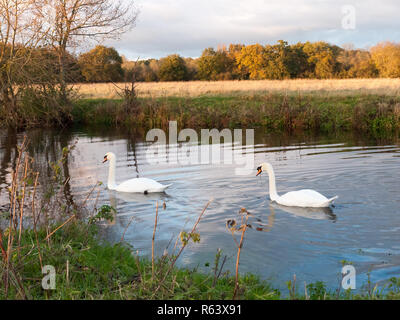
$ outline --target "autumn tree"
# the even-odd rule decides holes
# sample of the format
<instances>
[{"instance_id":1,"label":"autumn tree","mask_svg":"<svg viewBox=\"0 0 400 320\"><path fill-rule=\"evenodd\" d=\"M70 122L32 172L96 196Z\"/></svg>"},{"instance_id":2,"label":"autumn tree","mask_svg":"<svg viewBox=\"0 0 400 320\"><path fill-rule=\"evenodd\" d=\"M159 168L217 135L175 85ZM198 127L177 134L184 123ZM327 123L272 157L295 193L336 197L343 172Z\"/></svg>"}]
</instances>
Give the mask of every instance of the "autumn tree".
<instances>
[{"instance_id":1,"label":"autumn tree","mask_svg":"<svg viewBox=\"0 0 400 320\"><path fill-rule=\"evenodd\" d=\"M337 60L337 57L340 53L340 48L336 46L332 46L326 42L321 41L313 43L306 42L303 47L303 51L307 54L308 58L308 62L310 66L310 73L308 76L322 79L327 78L333 78L338 71L339 67Z\"/></svg>"},{"instance_id":2,"label":"autumn tree","mask_svg":"<svg viewBox=\"0 0 400 320\"><path fill-rule=\"evenodd\" d=\"M199 71L197 61L199 59L188 58L184 58L185 63L187 70L187 79L190 80L194 80L198 79L198 73Z\"/></svg>"},{"instance_id":3,"label":"autumn tree","mask_svg":"<svg viewBox=\"0 0 400 320\"><path fill-rule=\"evenodd\" d=\"M133 61L127 61L123 62L122 67L124 71L124 77L125 81L133 81L131 80L142 82L151 82L158 81L159 61L155 59L147 59L149 60Z\"/></svg>"},{"instance_id":4,"label":"autumn tree","mask_svg":"<svg viewBox=\"0 0 400 320\"><path fill-rule=\"evenodd\" d=\"M392 78L400 77L400 44L389 42L384 42L377 45L371 48L371 55L374 62L378 70L381 77L385 77Z\"/></svg>"},{"instance_id":5,"label":"autumn tree","mask_svg":"<svg viewBox=\"0 0 400 320\"><path fill-rule=\"evenodd\" d=\"M57 54L58 59L59 79L59 84L62 98L67 102L68 98L67 85L66 58L69 50L73 50L77 47L92 40L103 40L109 38L117 39L125 32L131 29L134 25L138 12L133 4L133 0L42 0L44 3L37 12L41 14L46 26L49 26L47 41L54 49Z\"/></svg>"},{"instance_id":6,"label":"autumn tree","mask_svg":"<svg viewBox=\"0 0 400 320\"><path fill-rule=\"evenodd\" d=\"M123 79L122 58L119 54L114 48L99 45L95 47L95 48L88 52L80 55L79 60L79 65L80 65L82 74L86 81L91 82L115 82L122 81Z\"/></svg>"},{"instance_id":7,"label":"autumn tree","mask_svg":"<svg viewBox=\"0 0 400 320\"><path fill-rule=\"evenodd\" d=\"M372 78L378 76L378 71L372 58L370 52L366 50L354 49L344 49L338 57L338 61L341 65L341 70L339 76L342 78Z\"/></svg>"},{"instance_id":8,"label":"autumn tree","mask_svg":"<svg viewBox=\"0 0 400 320\"><path fill-rule=\"evenodd\" d=\"M280 39L277 44L273 45L265 45L265 54L267 62L267 66L265 70L266 78L269 79L282 79L295 78L299 73L300 66L296 56L299 52L292 50L291 46L289 46L287 42Z\"/></svg>"},{"instance_id":9,"label":"autumn tree","mask_svg":"<svg viewBox=\"0 0 400 320\"><path fill-rule=\"evenodd\" d=\"M231 59L226 50L223 48L215 51L213 48L208 48L203 51L201 57L197 60L198 68L198 74L200 79L207 80L227 80L232 78L231 74L235 61Z\"/></svg>"},{"instance_id":10,"label":"autumn tree","mask_svg":"<svg viewBox=\"0 0 400 320\"><path fill-rule=\"evenodd\" d=\"M290 69L291 78L305 78L310 74L312 73L312 68L308 60L308 56L304 51L304 43L299 42L290 46L291 53L289 71Z\"/></svg>"},{"instance_id":11,"label":"autumn tree","mask_svg":"<svg viewBox=\"0 0 400 320\"><path fill-rule=\"evenodd\" d=\"M262 46L259 44L242 47L240 54L238 54L237 59L238 65L240 70L248 70L250 79L285 79L297 77L301 72L302 68L301 66L303 55L301 55L299 50L293 50L286 41L279 40L277 44Z\"/></svg>"},{"instance_id":12,"label":"autumn tree","mask_svg":"<svg viewBox=\"0 0 400 320\"><path fill-rule=\"evenodd\" d=\"M10 125L14 125L17 121L18 113L18 100L21 93L27 86L31 86L34 82L35 75L28 72L26 66L35 64L32 53L39 45L44 36L48 33L46 28L35 11L36 4L30 0L0 0L0 110L3 116L6 121L11 121Z\"/></svg>"},{"instance_id":13,"label":"autumn tree","mask_svg":"<svg viewBox=\"0 0 400 320\"><path fill-rule=\"evenodd\" d=\"M161 59L160 64L159 72L158 76L161 81L178 81L187 80L187 76L188 72L184 59L180 56L176 54L173 54Z\"/></svg>"},{"instance_id":14,"label":"autumn tree","mask_svg":"<svg viewBox=\"0 0 400 320\"><path fill-rule=\"evenodd\" d=\"M266 79L266 69L268 66L268 62L267 57L265 53L265 49L262 45L258 44L253 44L255 45L250 45L243 47L240 53L237 58L238 66L242 73L247 73L250 79L255 79L253 80L262 79Z\"/></svg>"},{"instance_id":15,"label":"autumn tree","mask_svg":"<svg viewBox=\"0 0 400 320\"><path fill-rule=\"evenodd\" d=\"M247 79L248 75L245 69L240 69L238 63L238 57L240 56L242 49L246 46L243 44L229 44L227 53L229 58L232 62L232 64L231 69L232 67L231 74L233 79Z\"/></svg>"}]
</instances>

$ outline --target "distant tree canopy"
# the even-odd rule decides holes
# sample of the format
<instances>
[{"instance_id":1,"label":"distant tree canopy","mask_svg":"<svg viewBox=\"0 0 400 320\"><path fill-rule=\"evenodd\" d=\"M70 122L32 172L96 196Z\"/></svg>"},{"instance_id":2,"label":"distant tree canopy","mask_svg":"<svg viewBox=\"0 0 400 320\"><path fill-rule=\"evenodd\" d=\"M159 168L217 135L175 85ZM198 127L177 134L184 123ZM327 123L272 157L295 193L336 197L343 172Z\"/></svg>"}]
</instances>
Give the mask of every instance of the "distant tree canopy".
<instances>
[{"instance_id":1,"label":"distant tree canopy","mask_svg":"<svg viewBox=\"0 0 400 320\"><path fill-rule=\"evenodd\" d=\"M379 72L379 75L383 77L394 78L400 77L400 44L391 43L386 41L385 43L381 43L371 48L372 59L376 66Z\"/></svg>"},{"instance_id":2,"label":"distant tree canopy","mask_svg":"<svg viewBox=\"0 0 400 320\"><path fill-rule=\"evenodd\" d=\"M161 81L179 81L188 80L188 71L184 59L176 54L174 54L160 60L160 65L158 74Z\"/></svg>"},{"instance_id":3,"label":"distant tree canopy","mask_svg":"<svg viewBox=\"0 0 400 320\"><path fill-rule=\"evenodd\" d=\"M104 46L98 45L92 50L88 52L81 55L78 60L81 70L83 76L87 82L104 82L111 81L115 82L123 80L124 72L122 68L122 58L114 48L109 48Z\"/></svg>"},{"instance_id":4,"label":"distant tree canopy","mask_svg":"<svg viewBox=\"0 0 400 320\"><path fill-rule=\"evenodd\" d=\"M225 80L232 79L232 71L235 65L235 61L229 54L226 50L218 50L216 51L212 48L208 48L203 51L201 57L197 59L198 71L198 75L199 79L206 80Z\"/></svg>"},{"instance_id":5,"label":"distant tree canopy","mask_svg":"<svg viewBox=\"0 0 400 320\"><path fill-rule=\"evenodd\" d=\"M276 44L272 45L251 44L253 45L231 44L227 47L223 46L216 49L212 48L206 48L199 58L184 58L176 54L171 55L164 58L135 61L124 61L113 48L99 46L87 53L82 54L78 59L82 75L87 82L130 80L141 81L167 81L249 79L259 80L264 79L285 79L308 78L326 79L333 78L363 78L386 77L400 77L400 44L388 42L381 43L368 50L356 49L349 45L341 47L321 41L290 44L280 39Z\"/></svg>"}]
</instances>

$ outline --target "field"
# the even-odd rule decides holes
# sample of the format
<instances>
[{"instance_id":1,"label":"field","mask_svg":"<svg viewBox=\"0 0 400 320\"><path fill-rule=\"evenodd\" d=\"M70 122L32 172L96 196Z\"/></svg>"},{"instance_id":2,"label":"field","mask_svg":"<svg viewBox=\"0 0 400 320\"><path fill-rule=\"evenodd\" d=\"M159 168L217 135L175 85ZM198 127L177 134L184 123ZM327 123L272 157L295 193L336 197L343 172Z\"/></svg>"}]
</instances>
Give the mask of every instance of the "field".
<instances>
[{"instance_id":1,"label":"field","mask_svg":"<svg viewBox=\"0 0 400 320\"><path fill-rule=\"evenodd\" d=\"M327 80L309 79L283 80L249 80L241 81L237 80L225 81L199 81L177 82L142 82L136 84L137 93L139 97L161 97L166 96L189 97L195 97L203 95L210 95L233 93L245 93L280 92L323 92L336 95L345 94L352 92L382 95L398 95L400 92L400 79L392 79L378 78L376 79L331 79ZM126 84L122 83L103 83L89 84L83 83L74 85L81 97L87 99L116 99L121 98L120 94Z\"/></svg>"}]
</instances>

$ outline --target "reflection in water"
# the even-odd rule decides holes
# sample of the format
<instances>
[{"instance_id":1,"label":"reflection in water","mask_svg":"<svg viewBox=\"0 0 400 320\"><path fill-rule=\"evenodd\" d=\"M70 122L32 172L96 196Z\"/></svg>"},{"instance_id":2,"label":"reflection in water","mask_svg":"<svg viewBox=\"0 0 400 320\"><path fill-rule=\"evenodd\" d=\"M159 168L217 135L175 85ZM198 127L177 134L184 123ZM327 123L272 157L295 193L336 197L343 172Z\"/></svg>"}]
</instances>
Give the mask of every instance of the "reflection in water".
<instances>
[{"instance_id":1,"label":"reflection in water","mask_svg":"<svg viewBox=\"0 0 400 320\"><path fill-rule=\"evenodd\" d=\"M136 193L118 192L111 190L106 189L109 194L109 197L111 205L116 208L118 204L118 200L121 200L125 202L140 203L147 203L150 201L156 202L157 201L161 202L161 203L167 199L172 199L172 197L165 193L164 192L160 193L148 193L150 194Z\"/></svg>"},{"instance_id":2,"label":"reflection in water","mask_svg":"<svg viewBox=\"0 0 400 320\"><path fill-rule=\"evenodd\" d=\"M279 209L296 216L311 219L326 220L324 219L336 221L337 218L333 211L330 207L314 208L293 207L281 205L275 202L271 202L270 207L271 208Z\"/></svg>"},{"instance_id":3,"label":"reflection in water","mask_svg":"<svg viewBox=\"0 0 400 320\"><path fill-rule=\"evenodd\" d=\"M0 205L7 201L5 189L11 182L11 178L10 174L15 166L18 155L18 146L21 144L26 134L28 138L27 153L34 159L33 170L40 172L39 179L39 187L38 192L46 192L46 187L49 181L54 175L50 164L56 162L61 159L64 148L71 146L75 135L69 130L64 131L42 130L37 129L28 131L30 133L20 133L10 129L6 131L0 131ZM74 197L71 190L70 179L70 155L66 154L65 160L60 163L61 169L60 175L63 177L62 190L66 202L70 207L74 207Z\"/></svg>"},{"instance_id":4,"label":"reflection in water","mask_svg":"<svg viewBox=\"0 0 400 320\"><path fill-rule=\"evenodd\" d=\"M125 194L107 190L104 186L90 200L101 206L109 204L117 209L114 222L102 228L102 235L110 241L120 242L121 236L143 255L150 254L156 203L167 205L159 214L156 253L161 254L172 239L176 239L181 230L189 230L209 199L215 198L199 225L200 242L189 246L178 262L181 266L196 267L214 259L216 248L222 248L228 256L236 252L230 233L225 228L226 220L237 216L238 211L242 206L251 211L253 230L247 231L241 263L241 272L255 272L265 279L269 277L278 288L295 274L300 281L325 281L328 286L336 286L341 259L353 261L357 269L357 277L364 277L368 269L372 268L372 281L398 275L400 271L399 209L400 205L400 148L398 140L367 140L354 136L318 136L302 135L296 136L274 135L258 129L255 134L255 145L240 151L254 151L254 164L269 162L279 169L279 190L284 192L310 187L327 194L339 193L339 199L333 212L330 208L312 209L286 207L271 203L265 193L268 181L255 178L253 173L248 176L235 176L236 165L198 165L163 163L153 166L146 161L147 143L143 142L143 135L133 132L110 130L106 132L102 129L81 131L56 131L34 130L27 132L30 139L29 152L35 160L35 169L41 172L40 183L45 187L52 175L49 163L60 159L63 148L70 145L79 137L77 145L61 169L67 186L62 195L71 203L78 203L98 181L107 181L107 172L100 161L106 152L112 151L118 155L117 169L124 179L146 176L173 186L164 194ZM6 191L18 146L24 135L20 133L0 131L0 206L8 201ZM235 267L227 262L226 268Z\"/></svg>"},{"instance_id":5,"label":"reflection in water","mask_svg":"<svg viewBox=\"0 0 400 320\"><path fill-rule=\"evenodd\" d=\"M257 224L256 230L259 231L266 232L270 232L274 224L275 218L275 211L274 207L270 206L270 213L267 220L268 222L267 224L263 223L263 222L260 218L256 218Z\"/></svg>"},{"instance_id":6,"label":"reflection in water","mask_svg":"<svg viewBox=\"0 0 400 320\"><path fill-rule=\"evenodd\" d=\"M166 206L164 202L173 198L165 193L151 193L147 194L137 193L133 193L119 192L112 190L106 189L110 205L118 211L118 208L122 205L129 205L129 203L136 205L141 204L145 205L150 203L154 203L158 202L160 207ZM117 221L122 227L126 227L126 221L122 218L126 216L131 216L131 218L134 218L135 212L128 211L130 212L122 213L123 212L113 214L114 220L108 223L108 225L114 225Z\"/></svg>"}]
</instances>

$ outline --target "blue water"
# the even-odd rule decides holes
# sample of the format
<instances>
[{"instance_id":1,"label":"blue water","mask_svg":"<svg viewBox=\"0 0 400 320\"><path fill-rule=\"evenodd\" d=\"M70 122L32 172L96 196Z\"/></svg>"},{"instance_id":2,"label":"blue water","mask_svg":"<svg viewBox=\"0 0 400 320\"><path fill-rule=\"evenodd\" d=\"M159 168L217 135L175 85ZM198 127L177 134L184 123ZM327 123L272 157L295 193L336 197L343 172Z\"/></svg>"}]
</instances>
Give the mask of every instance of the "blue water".
<instances>
[{"instance_id":1,"label":"blue water","mask_svg":"<svg viewBox=\"0 0 400 320\"><path fill-rule=\"evenodd\" d=\"M308 188L316 190L328 197L339 196L333 208L329 211L285 208L270 203L268 192L268 175L255 176L256 171L244 176L235 174L236 164L149 164L146 159L147 143L143 141L143 135L125 132L76 130L58 131L29 131L32 140L31 149L39 166L45 170L49 160L57 158L63 146L79 140L68 161L71 195L76 201L83 198L97 181L107 182L108 166L101 163L105 153L111 151L117 155L117 182L138 176L152 178L164 184L172 184L165 194L141 195L126 195L108 191L103 184L91 197L92 203L113 205L117 210L114 223L103 224L102 235L111 241L120 241L122 236L141 255L150 255L156 205L157 200L159 204L159 218L156 239L156 253L161 256L166 250L172 254L180 230L190 231L199 214L209 200L213 199L198 227L201 239L199 243L190 243L178 261L178 265L192 268L197 267L203 272L211 271L217 249L221 248L227 257L225 269L233 271L236 257L236 246L226 225L228 219L239 219L238 211L244 206L251 214L249 221L253 228L247 230L240 262L240 273L253 272L285 292L285 282L296 276L298 285L303 288L305 282L324 281L331 290L338 288L342 260L351 261L357 270L356 284L358 289L365 283L369 272L373 282L383 282L393 276L400 276L400 140L392 139L380 141L351 136L328 137L324 136L275 136L261 130L256 131L254 146L248 146L242 152L254 152L254 166L267 161L274 166L279 193ZM5 187L9 182L9 175L14 152L10 145L22 139L22 133L11 137L9 132L2 131L0 147L0 201L5 201Z\"/></svg>"}]
</instances>

